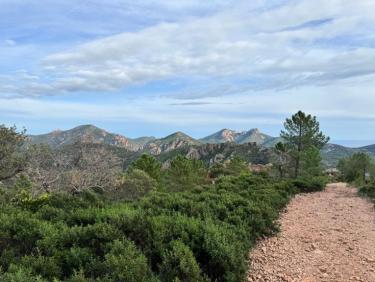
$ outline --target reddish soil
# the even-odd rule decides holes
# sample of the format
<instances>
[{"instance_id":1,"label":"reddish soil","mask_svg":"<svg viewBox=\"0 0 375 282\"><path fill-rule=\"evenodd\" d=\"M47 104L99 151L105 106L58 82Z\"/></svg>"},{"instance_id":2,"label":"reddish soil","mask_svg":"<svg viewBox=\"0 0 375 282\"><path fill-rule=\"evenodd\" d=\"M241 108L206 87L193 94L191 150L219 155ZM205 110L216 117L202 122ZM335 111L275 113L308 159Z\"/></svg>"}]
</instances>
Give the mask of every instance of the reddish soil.
<instances>
[{"instance_id":1,"label":"reddish soil","mask_svg":"<svg viewBox=\"0 0 375 282\"><path fill-rule=\"evenodd\" d=\"M247 281L290 281L307 282L330 281L334 282L349 281L358 281L375 282L375 214L374 205L365 199L358 197L356 189L347 187L342 183L327 185L326 191L315 193L297 195L290 203L280 219L281 232L277 236L260 241L250 255L250 268Z\"/></svg>"}]
</instances>

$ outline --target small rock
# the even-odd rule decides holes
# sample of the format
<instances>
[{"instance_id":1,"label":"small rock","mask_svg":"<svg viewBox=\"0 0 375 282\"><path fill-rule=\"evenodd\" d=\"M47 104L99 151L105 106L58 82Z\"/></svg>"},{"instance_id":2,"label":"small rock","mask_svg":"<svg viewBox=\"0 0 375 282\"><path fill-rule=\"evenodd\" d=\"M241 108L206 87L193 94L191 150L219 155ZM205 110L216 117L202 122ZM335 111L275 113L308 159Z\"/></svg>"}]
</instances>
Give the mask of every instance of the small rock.
<instances>
[{"instance_id":1,"label":"small rock","mask_svg":"<svg viewBox=\"0 0 375 282\"><path fill-rule=\"evenodd\" d=\"M319 269L322 273L326 273L327 272L327 268L323 266L319 267Z\"/></svg>"}]
</instances>

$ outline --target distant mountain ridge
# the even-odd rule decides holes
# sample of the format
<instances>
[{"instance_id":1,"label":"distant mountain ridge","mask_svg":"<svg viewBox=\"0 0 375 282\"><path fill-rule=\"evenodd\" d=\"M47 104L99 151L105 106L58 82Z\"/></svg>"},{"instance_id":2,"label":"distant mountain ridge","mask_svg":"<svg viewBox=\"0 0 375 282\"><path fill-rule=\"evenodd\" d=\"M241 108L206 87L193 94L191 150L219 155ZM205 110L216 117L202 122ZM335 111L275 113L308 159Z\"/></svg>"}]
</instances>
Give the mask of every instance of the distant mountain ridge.
<instances>
[{"instance_id":1,"label":"distant mountain ridge","mask_svg":"<svg viewBox=\"0 0 375 282\"><path fill-rule=\"evenodd\" d=\"M143 149L146 151L150 152L152 154L157 155L163 152L168 152L172 150L174 150L184 146L200 145L203 143L189 136L182 132L177 132L162 138L153 140L145 145Z\"/></svg>"},{"instance_id":2,"label":"distant mountain ridge","mask_svg":"<svg viewBox=\"0 0 375 282\"><path fill-rule=\"evenodd\" d=\"M260 145L267 146L267 144L271 144L278 138L272 137L266 134L260 132L259 128L255 128L248 131L242 131L240 132L229 129L223 129L213 134L198 140L200 140L203 143L216 144L230 142L234 142L238 144L253 143Z\"/></svg>"},{"instance_id":3,"label":"distant mountain ridge","mask_svg":"<svg viewBox=\"0 0 375 282\"><path fill-rule=\"evenodd\" d=\"M266 148L271 148L278 142L282 140L278 137L273 137L262 132L256 128L246 131L239 132L231 129L223 129L210 135L200 139L195 139L182 132L176 132L163 138L147 137L141 137L132 139L119 134L110 133L93 125L83 125L64 131L58 130L45 134L28 136L30 144L46 144L55 149L64 146L73 144L78 142L85 143L109 145L135 152L146 152L157 155L174 151L178 149L185 148L196 147L202 146L206 144L223 144L228 143L240 145L250 143ZM366 152L375 157L375 145L371 145L357 148L349 148L344 146L333 144L327 144L321 151L323 161L326 166L335 166L340 158L347 157L356 152ZM233 148L233 144L229 147Z\"/></svg>"},{"instance_id":4,"label":"distant mountain ridge","mask_svg":"<svg viewBox=\"0 0 375 282\"><path fill-rule=\"evenodd\" d=\"M144 150L156 154L178 148L182 146L206 144L217 144L231 142L238 144L253 143L263 146L271 146L275 141L279 139L260 132L257 128L246 131L239 132L229 129L225 129L203 138L199 139L195 139L184 133L179 131L162 138L149 137L129 138L122 135L108 132L93 125L81 125L65 131L57 130L46 134L36 135L29 135L29 141L33 144L46 144L54 148L72 144L78 142L110 145L119 147L134 151Z\"/></svg>"},{"instance_id":5,"label":"distant mountain ridge","mask_svg":"<svg viewBox=\"0 0 375 282\"><path fill-rule=\"evenodd\" d=\"M93 125L81 125L69 130L61 131L63 130L56 130L52 132L46 134L38 135L30 135L29 138L30 143L35 144L46 144L55 149L62 146L69 145L73 144L77 142L85 143L102 144L125 148L132 151L136 151L142 148L144 144L149 142L155 139L154 137L144 137L135 139L131 139L126 137L119 134L110 133Z\"/></svg>"}]
</instances>

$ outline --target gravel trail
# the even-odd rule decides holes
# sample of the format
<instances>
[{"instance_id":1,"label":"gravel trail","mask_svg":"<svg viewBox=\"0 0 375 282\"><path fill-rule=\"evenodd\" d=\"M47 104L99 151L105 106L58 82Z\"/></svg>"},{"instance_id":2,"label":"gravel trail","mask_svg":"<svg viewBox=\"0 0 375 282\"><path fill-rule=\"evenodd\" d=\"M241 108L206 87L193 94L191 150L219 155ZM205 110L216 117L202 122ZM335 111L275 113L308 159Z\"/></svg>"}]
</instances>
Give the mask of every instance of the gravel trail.
<instances>
[{"instance_id":1,"label":"gravel trail","mask_svg":"<svg viewBox=\"0 0 375 282\"><path fill-rule=\"evenodd\" d=\"M366 200L357 196L355 188L349 188L343 183L329 184L324 192L297 195L290 203L280 219L281 231L277 236L260 241L250 254L250 263L248 281L290 281L307 282L330 281L334 282L349 281L358 281L375 282L375 212L373 204Z\"/></svg>"}]
</instances>

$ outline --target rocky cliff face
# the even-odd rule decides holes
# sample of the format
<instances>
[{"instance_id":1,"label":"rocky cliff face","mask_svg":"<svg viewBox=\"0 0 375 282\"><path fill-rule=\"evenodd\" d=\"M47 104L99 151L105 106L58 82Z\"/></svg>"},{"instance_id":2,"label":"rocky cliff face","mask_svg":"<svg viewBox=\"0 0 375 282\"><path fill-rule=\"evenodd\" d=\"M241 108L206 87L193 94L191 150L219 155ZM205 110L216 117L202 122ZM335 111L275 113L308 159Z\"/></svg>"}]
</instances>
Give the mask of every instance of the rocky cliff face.
<instances>
[{"instance_id":1,"label":"rocky cliff face","mask_svg":"<svg viewBox=\"0 0 375 282\"><path fill-rule=\"evenodd\" d=\"M113 134L92 125L83 125L66 131L56 130L47 134L29 136L29 142L33 144L46 144L55 149L60 147L77 143L81 143L100 144L113 146L126 149L134 152L141 151L147 152L156 155L174 150L184 146L199 145L202 143L181 132L177 132L166 137L165 138L157 139L153 137L143 137L132 139L126 137L118 134Z\"/></svg>"},{"instance_id":2,"label":"rocky cliff face","mask_svg":"<svg viewBox=\"0 0 375 282\"><path fill-rule=\"evenodd\" d=\"M228 143L210 144L204 144L188 146L183 146L177 149L167 152L163 152L158 155L159 160L166 162L174 157L175 155L180 154L190 158L201 160L210 165L218 162L222 162L232 158L236 156L240 157L246 161L250 163L262 164L266 164L270 162L271 151L270 149L258 146L256 143L251 143L239 144L232 142L226 142Z\"/></svg>"},{"instance_id":3,"label":"rocky cliff face","mask_svg":"<svg viewBox=\"0 0 375 282\"><path fill-rule=\"evenodd\" d=\"M265 134L261 133L259 129L255 128L248 131L237 132L233 130L227 129L223 129L215 133L199 140L204 143L211 143L213 144L229 142L234 142L238 144L251 143L256 143L259 145L265 145L275 139L275 138Z\"/></svg>"},{"instance_id":4,"label":"rocky cliff face","mask_svg":"<svg viewBox=\"0 0 375 282\"><path fill-rule=\"evenodd\" d=\"M160 139L156 139L148 143L147 143L143 149L148 152L154 155L158 155L164 152L169 152L173 150L175 150L181 147L196 145L200 145L202 143L185 134L181 132L177 132L175 133L170 135L164 138Z\"/></svg>"},{"instance_id":5,"label":"rocky cliff face","mask_svg":"<svg viewBox=\"0 0 375 282\"><path fill-rule=\"evenodd\" d=\"M204 143L208 143L213 144L229 142L235 142L236 138L238 134L236 131L228 129L223 129L213 134L208 136L201 139L199 140L202 141Z\"/></svg>"}]
</instances>

